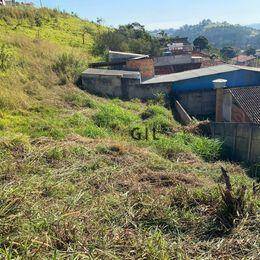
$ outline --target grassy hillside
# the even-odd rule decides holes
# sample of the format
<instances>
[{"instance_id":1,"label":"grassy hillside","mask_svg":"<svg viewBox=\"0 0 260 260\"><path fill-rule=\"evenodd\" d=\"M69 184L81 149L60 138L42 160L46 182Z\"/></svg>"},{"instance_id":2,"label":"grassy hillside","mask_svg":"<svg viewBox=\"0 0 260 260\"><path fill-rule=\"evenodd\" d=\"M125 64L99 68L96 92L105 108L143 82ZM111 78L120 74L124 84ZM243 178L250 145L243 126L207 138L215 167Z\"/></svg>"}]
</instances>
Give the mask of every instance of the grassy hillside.
<instances>
[{"instance_id":1,"label":"grassy hillside","mask_svg":"<svg viewBox=\"0 0 260 260\"><path fill-rule=\"evenodd\" d=\"M160 100L143 103L138 100L127 102L96 97L78 89L74 84L80 71L86 67L88 62L99 58L92 55L94 36L98 31L107 29L66 14L46 9L0 9L0 143L0 256L8 259L19 258L23 259L46 258L61 259L66 258L139 259L251 259L256 259L259 253L259 225L257 213L260 205L257 191L252 189L253 183L245 174L245 169L237 165L221 161L221 142L191 134L192 126L185 128L172 119L171 112L162 105ZM157 129L159 140L153 140L150 132L148 140L136 141L131 136L129 131L138 126L143 134L145 127ZM228 170L233 191L223 190L225 182L221 175L221 166ZM92 30L83 43L79 32L83 25L90 26ZM36 25L30 25L41 16L40 34ZM248 188L244 195L242 185Z\"/></svg>"}]
</instances>

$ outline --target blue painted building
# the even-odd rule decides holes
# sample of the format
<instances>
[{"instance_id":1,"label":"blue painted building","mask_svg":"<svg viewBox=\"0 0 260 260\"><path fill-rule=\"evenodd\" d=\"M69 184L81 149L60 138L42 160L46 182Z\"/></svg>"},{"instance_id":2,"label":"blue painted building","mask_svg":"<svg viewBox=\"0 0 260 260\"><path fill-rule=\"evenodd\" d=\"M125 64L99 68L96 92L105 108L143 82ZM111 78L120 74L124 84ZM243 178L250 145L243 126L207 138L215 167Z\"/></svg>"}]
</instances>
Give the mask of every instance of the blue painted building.
<instances>
[{"instance_id":1,"label":"blue painted building","mask_svg":"<svg viewBox=\"0 0 260 260\"><path fill-rule=\"evenodd\" d=\"M214 74L207 74L196 77L191 77L193 78L181 80L173 83L172 89L174 93L180 93L192 91L207 90L214 90L213 81L217 79L227 79L227 87L231 88L234 87L260 86L260 70L252 69L245 69L243 68L235 70L230 71L222 72ZM209 71L210 69L202 69L205 71Z\"/></svg>"},{"instance_id":2,"label":"blue painted building","mask_svg":"<svg viewBox=\"0 0 260 260\"><path fill-rule=\"evenodd\" d=\"M216 103L216 92L214 89L213 81L217 79L227 79L227 88L260 86L260 69L258 68L236 66L234 65L226 64L222 65L187 71L179 73L165 75L154 78L144 82L141 84L149 84L149 86L159 86L164 85L166 86L170 84L172 93L173 93L175 98L179 101L189 114L193 116L205 116L214 115Z\"/></svg>"},{"instance_id":3,"label":"blue painted building","mask_svg":"<svg viewBox=\"0 0 260 260\"><path fill-rule=\"evenodd\" d=\"M155 84L172 83L172 89L174 93L188 92L192 91L207 90L213 90L213 85L212 81L220 78L228 80L227 86L230 87L260 86L260 69L258 68L236 66L234 65L225 64L221 65L205 68L187 71L179 73L175 73L152 78L142 83L145 84Z\"/></svg>"}]
</instances>

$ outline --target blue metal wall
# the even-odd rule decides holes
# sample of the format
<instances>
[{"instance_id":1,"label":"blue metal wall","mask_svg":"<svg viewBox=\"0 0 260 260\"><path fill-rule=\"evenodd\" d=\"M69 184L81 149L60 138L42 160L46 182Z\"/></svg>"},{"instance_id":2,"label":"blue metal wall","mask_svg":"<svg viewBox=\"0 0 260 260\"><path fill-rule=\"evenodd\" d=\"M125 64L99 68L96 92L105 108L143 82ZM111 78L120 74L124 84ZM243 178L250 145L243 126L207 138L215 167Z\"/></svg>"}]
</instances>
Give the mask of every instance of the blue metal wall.
<instances>
[{"instance_id":1,"label":"blue metal wall","mask_svg":"<svg viewBox=\"0 0 260 260\"><path fill-rule=\"evenodd\" d=\"M215 75L203 76L202 77L185 80L173 83L173 92L175 93L179 93L191 91L202 90L210 90L214 89L214 87L212 81L219 78L228 80L227 81L227 86L230 87L237 87L256 86L260 86L260 72L256 72L247 70L240 70L236 71L216 74Z\"/></svg>"}]
</instances>

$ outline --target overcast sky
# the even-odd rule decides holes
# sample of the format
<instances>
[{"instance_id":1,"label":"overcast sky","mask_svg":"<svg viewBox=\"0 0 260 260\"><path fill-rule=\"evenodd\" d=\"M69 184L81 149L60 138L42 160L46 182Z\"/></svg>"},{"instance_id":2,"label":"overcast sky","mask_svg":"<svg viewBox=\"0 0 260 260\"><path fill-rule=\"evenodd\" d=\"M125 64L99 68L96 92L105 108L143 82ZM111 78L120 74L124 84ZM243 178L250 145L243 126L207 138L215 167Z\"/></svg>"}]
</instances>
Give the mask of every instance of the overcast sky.
<instances>
[{"instance_id":1,"label":"overcast sky","mask_svg":"<svg viewBox=\"0 0 260 260\"><path fill-rule=\"evenodd\" d=\"M147 29L168 28L177 28L185 24L195 24L204 19L208 18L214 21L226 21L232 23L248 24L255 23L260 23L260 0L174 0L72 0L42 0L44 6L59 8L59 9L77 13L81 17L90 20L94 20L98 17L104 19L106 25L118 26L120 24L124 24L137 21L145 25ZM34 4L39 4L41 0L34 0ZM31 3L31 0L26 1Z\"/></svg>"}]
</instances>

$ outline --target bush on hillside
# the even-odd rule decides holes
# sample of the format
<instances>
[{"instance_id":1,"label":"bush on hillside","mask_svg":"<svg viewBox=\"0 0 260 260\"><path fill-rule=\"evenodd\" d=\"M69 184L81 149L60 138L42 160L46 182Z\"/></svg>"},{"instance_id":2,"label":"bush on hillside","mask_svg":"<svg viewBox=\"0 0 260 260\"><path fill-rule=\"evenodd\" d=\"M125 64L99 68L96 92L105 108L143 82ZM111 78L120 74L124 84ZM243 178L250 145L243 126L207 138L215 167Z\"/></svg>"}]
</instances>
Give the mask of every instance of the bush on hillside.
<instances>
[{"instance_id":1,"label":"bush on hillside","mask_svg":"<svg viewBox=\"0 0 260 260\"><path fill-rule=\"evenodd\" d=\"M200 137L190 134L179 132L169 138L162 137L158 140L153 143L153 146L165 157L169 159L176 159L176 157L183 153L194 153L202 158L207 161L214 161L220 158L221 152L221 142L217 140L209 139L204 137Z\"/></svg>"},{"instance_id":2,"label":"bush on hillside","mask_svg":"<svg viewBox=\"0 0 260 260\"><path fill-rule=\"evenodd\" d=\"M141 117L150 128L155 128L162 133L172 132L171 131L175 124L171 111L162 106L158 105L151 105L147 107L147 108L141 115Z\"/></svg>"},{"instance_id":3,"label":"bush on hillside","mask_svg":"<svg viewBox=\"0 0 260 260\"><path fill-rule=\"evenodd\" d=\"M81 73L84 69L85 65L83 61L69 53L64 53L60 55L59 55L56 60L52 67L53 71L59 76L61 85L64 85L70 82L77 83L78 80Z\"/></svg>"}]
</instances>

